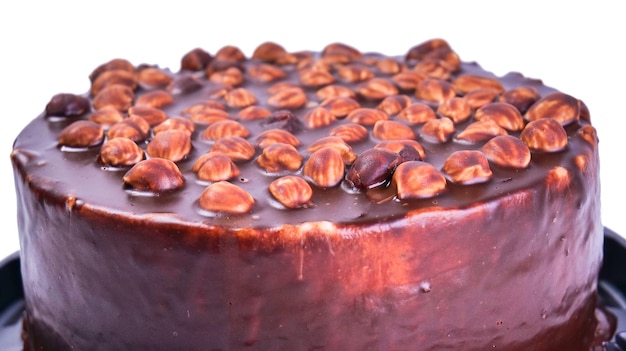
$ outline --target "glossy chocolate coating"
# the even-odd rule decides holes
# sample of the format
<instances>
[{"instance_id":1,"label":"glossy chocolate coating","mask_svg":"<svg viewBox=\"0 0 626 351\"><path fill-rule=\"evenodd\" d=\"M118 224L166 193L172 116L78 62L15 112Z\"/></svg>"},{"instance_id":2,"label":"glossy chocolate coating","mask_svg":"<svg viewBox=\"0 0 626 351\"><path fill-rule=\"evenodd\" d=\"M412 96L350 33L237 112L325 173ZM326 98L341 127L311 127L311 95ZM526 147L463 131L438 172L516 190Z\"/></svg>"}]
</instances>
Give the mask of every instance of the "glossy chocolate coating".
<instances>
[{"instance_id":1,"label":"glossy chocolate coating","mask_svg":"<svg viewBox=\"0 0 626 351\"><path fill-rule=\"evenodd\" d=\"M492 348L511 350L590 350L597 327L595 298L597 274L602 260L602 240L597 143L584 140L576 132L589 122L583 118L568 126L568 147L557 153L533 153L530 166L520 171L492 166L493 176L488 182L469 186L448 183L445 193L429 199L406 201L389 200L377 203L364 194L341 187L313 188L313 206L292 211L274 207L266 186L277 176L265 174L253 161L239 162L242 180L233 180L257 200L250 214L209 216L197 206L197 198L206 185L197 181L191 170L194 160L212 147L197 137L203 128L195 128L192 155L177 163L187 182L182 190L155 196L139 196L126 190L121 180L125 170L108 169L98 162L98 149L68 152L57 147L58 133L76 117L56 119L41 115L28 125L15 141L12 157L15 171L23 275L28 317L27 327L31 346L38 350L84 349L287 350L482 350ZM482 144L428 142L418 138L428 154L425 160L439 169L452 151L479 149ZM207 97L218 86L202 77L203 88L176 96L174 103L162 109L172 116ZM543 96L555 90L513 72L499 79L505 89L531 85ZM305 146L326 135L329 129L347 121L341 120L329 127L303 130L295 134ZM247 80L242 85L254 93L261 105L268 99L267 84ZM475 63L463 63L455 75L468 73L495 78ZM547 174L557 166L568 171L565 186L556 185ZM357 154L372 147L378 141L371 138L351 146ZM252 132L250 139L267 128L259 120L244 123ZM297 83L295 66L287 65L285 81ZM306 88L308 101L318 101L313 88ZM293 110L299 119L313 106ZM374 107L377 102L361 99L361 106ZM247 60L239 65L247 68L255 60ZM457 125L459 132L472 120ZM136 97L147 92L138 87Z\"/></svg>"}]
</instances>

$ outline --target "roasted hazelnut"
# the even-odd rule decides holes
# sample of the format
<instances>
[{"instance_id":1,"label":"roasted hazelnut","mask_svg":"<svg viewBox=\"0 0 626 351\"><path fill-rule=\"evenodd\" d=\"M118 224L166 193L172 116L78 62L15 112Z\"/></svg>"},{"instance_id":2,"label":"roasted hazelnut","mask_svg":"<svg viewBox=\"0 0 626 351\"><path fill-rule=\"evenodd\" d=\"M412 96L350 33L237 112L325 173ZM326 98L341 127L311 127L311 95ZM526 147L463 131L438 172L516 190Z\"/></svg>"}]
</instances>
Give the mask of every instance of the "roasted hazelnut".
<instances>
[{"instance_id":1,"label":"roasted hazelnut","mask_svg":"<svg viewBox=\"0 0 626 351\"><path fill-rule=\"evenodd\" d=\"M150 90L154 89L165 88L173 81L173 77L168 73L158 68L154 67L147 67L138 71L137 77L138 83L143 89Z\"/></svg>"},{"instance_id":2,"label":"roasted hazelnut","mask_svg":"<svg viewBox=\"0 0 626 351\"><path fill-rule=\"evenodd\" d=\"M192 170L197 175L198 179L208 181L214 182L231 179L238 176L240 172L238 168L229 156L221 152L215 151L211 151L200 156L194 163Z\"/></svg>"},{"instance_id":3,"label":"roasted hazelnut","mask_svg":"<svg viewBox=\"0 0 626 351\"><path fill-rule=\"evenodd\" d=\"M440 118L428 120L422 127L420 131L421 136L428 141L436 143L443 143L449 141L455 130L454 124L451 119L445 117Z\"/></svg>"},{"instance_id":4,"label":"roasted hazelnut","mask_svg":"<svg viewBox=\"0 0 626 351\"><path fill-rule=\"evenodd\" d=\"M410 91L415 90L423 80L429 78L423 74L417 72L411 71L406 71L395 74L391 79L400 89Z\"/></svg>"},{"instance_id":5,"label":"roasted hazelnut","mask_svg":"<svg viewBox=\"0 0 626 351\"><path fill-rule=\"evenodd\" d=\"M321 53L322 57L323 57L329 60L329 62L342 63L347 63L351 62L356 61L362 58L362 54L355 48L345 44L336 42L325 46Z\"/></svg>"},{"instance_id":6,"label":"roasted hazelnut","mask_svg":"<svg viewBox=\"0 0 626 351\"><path fill-rule=\"evenodd\" d=\"M116 138L108 140L104 143L100 151L100 161L106 165L117 167L123 167L135 165L135 164L144 159L143 150L132 140L125 138Z\"/></svg>"},{"instance_id":7,"label":"roasted hazelnut","mask_svg":"<svg viewBox=\"0 0 626 351\"><path fill-rule=\"evenodd\" d=\"M400 72L406 67L394 58L389 57L387 58L383 58L376 61L375 65L377 69L380 73L387 74L395 74Z\"/></svg>"},{"instance_id":8,"label":"roasted hazelnut","mask_svg":"<svg viewBox=\"0 0 626 351\"><path fill-rule=\"evenodd\" d=\"M244 138L248 137L250 135L250 131L242 124L236 121L227 119L225 120L217 121L209 125L201 135L202 139L207 140L217 140L224 137L229 136L236 136Z\"/></svg>"},{"instance_id":9,"label":"roasted hazelnut","mask_svg":"<svg viewBox=\"0 0 626 351\"><path fill-rule=\"evenodd\" d=\"M580 116L580 107L579 100L569 95L559 92L555 92L544 97L539 100L529 108L524 117L529 121L548 118L556 120L564 126L579 120Z\"/></svg>"},{"instance_id":10,"label":"roasted hazelnut","mask_svg":"<svg viewBox=\"0 0 626 351\"><path fill-rule=\"evenodd\" d=\"M256 161L258 165L266 171L272 173L283 171L285 170L294 171L298 170L302 164L303 158L294 146L287 144L279 143L275 143L264 148L261 154Z\"/></svg>"},{"instance_id":11,"label":"roasted hazelnut","mask_svg":"<svg viewBox=\"0 0 626 351\"><path fill-rule=\"evenodd\" d=\"M137 116L142 118L147 121L150 126L155 126L165 121L168 117L166 113L162 110L154 107L148 106L134 106L129 108L128 113L129 116Z\"/></svg>"},{"instance_id":12,"label":"roasted hazelnut","mask_svg":"<svg viewBox=\"0 0 626 351\"><path fill-rule=\"evenodd\" d=\"M83 120L78 120L65 127L60 133L58 139L58 145L73 148L86 148L96 146L101 144L104 138L104 130L102 126L94 122Z\"/></svg>"},{"instance_id":13,"label":"roasted hazelnut","mask_svg":"<svg viewBox=\"0 0 626 351\"><path fill-rule=\"evenodd\" d=\"M445 161L442 168L443 172L446 173L452 182L460 184L473 184L487 182L492 176L492 174L487 157L483 152L476 150L463 150L453 152Z\"/></svg>"},{"instance_id":14,"label":"roasted hazelnut","mask_svg":"<svg viewBox=\"0 0 626 351\"><path fill-rule=\"evenodd\" d=\"M187 94L201 89L204 85L203 81L199 78L191 74L180 74L175 76L173 80L167 85L166 89L170 94L175 95Z\"/></svg>"},{"instance_id":15,"label":"roasted hazelnut","mask_svg":"<svg viewBox=\"0 0 626 351\"><path fill-rule=\"evenodd\" d=\"M494 121L490 119L486 119L472 123L469 125L455 137L458 140L462 140L471 143L478 143L486 141L496 136L501 135L506 135L508 134L506 130L500 126Z\"/></svg>"},{"instance_id":16,"label":"roasted hazelnut","mask_svg":"<svg viewBox=\"0 0 626 351\"><path fill-rule=\"evenodd\" d=\"M213 59L212 55L203 49L199 48L194 48L183 56L181 60L181 70L200 71L204 70Z\"/></svg>"},{"instance_id":17,"label":"roasted hazelnut","mask_svg":"<svg viewBox=\"0 0 626 351\"><path fill-rule=\"evenodd\" d=\"M500 93L496 90L491 89L487 88L483 88L479 89L476 89L466 93L463 97L469 104L472 109L476 109L481 107L489 103L494 102L494 100L498 99Z\"/></svg>"},{"instance_id":18,"label":"roasted hazelnut","mask_svg":"<svg viewBox=\"0 0 626 351\"><path fill-rule=\"evenodd\" d=\"M522 142L527 145L529 149L533 151L552 152L560 151L566 147L568 143L568 139L567 134L562 125L557 120L549 118L544 118L529 122L519 135Z\"/></svg>"},{"instance_id":19,"label":"roasted hazelnut","mask_svg":"<svg viewBox=\"0 0 626 351\"><path fill-rule=\"evenodd\" d=\"M297 137L285 130L281 129L271 129L263 132L259 134L256 138L256 142L259 147L264 148L273 144L278 143L287 144L296 147L300 146L301 144Z\"/></svg>"},{"instance_id":20,"label":"roasted hazelnut","mask_svg":"<svg viewBox=\"0 0 626 351\"><path fill-rule=\"evenodd\" d=\"M405 124L397 121L389 120L380 120L375 123L372 131L372 135L376 138L380 140L408 139L415 139L415 134L411 128Z\"/></svg>"},{"instance_id":21,"label":"roasted hazelnut","mask_svg":"<svg viewBox=\"0 0 626 351\"><path fill-rule=\"evenodd\" d=\"M374 72L370 68L365 65L361 63L352 63L341 66L337 69L337 73L344 81L352 83L358 82L370 79L374 77Z\"/></svg>"},{"instance_id":22,"label":"roasted hazelnut","mask_svg":"<svg viewBox=\"0 0 626 351\"><path fill-rule=\"evenodd\" d=\"M434 78L446 80L450 79L452 73L449 67L445 62L435 58L427 58L422 60L415 65L413 69L417 72L431 78Z\"/></svg>"},{"instance_id":23,"label":"roasted hazelnut","mask_svg":"<svg viewBox=\"0 0 626 351\"><path fill-rule=\"evenodd\" d=\"M307 98L305 92L300 88L286 88L277 92L269 97L267 101L268 105L276 108L295 109L302 107L307 104Z\"/></svg>"},{"instance_id":24,"label":"roasted hazelnut","mask_svg":"<svg viewBox=\"0 0 626 351\"><path fill-rule=\"evenodd\" d=\"M135 106L150 106L156 108L162 108L167 106L173 103L174 99L170 92L163 90L154 90L146 93L138 97L135 102Z\"/></svg>"},{"instance_id":25,"label":"roasted hazelnut","mask_svg":"<svg viewBox=\"0 0 626 351\"><path fill-rule=\"evenodd\" d=\"M126 86L114 84L116 85L110 85L102 89L93 99L93 107L97 110L109 105L119 111L125 112L131 107L134 97L134 93L132 89Z\"/></svg>"},{"instance_id":26,"label":"roasted hazelnut","mask_svg":"<svg viewBox=\"0 0 626 351\"><path fill-rule=\"evenodd\" d=\"M124 183L132 189L137 191L144 192L161 193L181 189L184 185L184 178L182 174L175 163L166 159L160 158L151 158L139 162L129 169L123 177Z\"/></svg>"},{"instance_id":27,"label":"roasted hazelnut","mask_svg":"<svg viewBox=\"0 0 626 351\"><path fill-rule=\"evenodd\" d=\"M377 122L383 120L387 120L391 117L383 111L372 108L359 108L352 111L347 115L346 119L351 122L365 126L373 126Z\"/></svg>"},{"instance_id":28,"label":"roasted hazelnut","mask_svg":"<svg viewBox=\"0 0 626 351\"><path fill-rule=\"evenodd\" d=\"M253 93L244 88L237 88L228 92L224 97L225 101L230 107L241 108L256 104L257 103L257 99Z\"/></svg>"},{"instance_id":29,"label":"roasted hazelnut","mask_svg":"<svg viewBox=\"0 0 626 351\"><path fill-rule=\"evenodd\" d=\"M274 63L286 54L288 54L284 47L276 43L270 41L266 41L257 46L252 54L252 58L261 60L265 62Z\"/></svg>"},{"instance_id":30,"label":"roasted hazelnut","mask_svg":"<svg viewBox=\"0 0 626 351\"><path fill-rule=\"evenodd\" d=\"M146 150L149 156L155 158L157 157L167 159L174 162L177 162L186 158L190 153L192 148L190 136L187 132L179 130L168 130L157 134L154 137L149 143L146 148Z\"/></svg>"},{"instance_id":31,"label":"roasted hazelnut","mask_svg":"<svg viewBox=\"0 0 626 351\"><path fill-rule=\"evenodd\" d=\"M438 106L437 111L441 116L447 117L451 119L455 123L461 123L467 120L471 117L472 112L472 108L468 102L464 99L460 97L453 97L444 101Z\"/></svg>"},{"instance_id":32,"label":"roasted hazelnut","mask_svg":"<svg viewBox=\"0 0 626 351\"><path fill-rule=\"evenodd\" d=\"M584 125L586 126L583 126L577 131L576 135L580 137L592 146L597 147L599 141L596 130L593 126L589 125Z\"/></svg>"},{"instance_id":33,"label":"roasted hazelnut","mask_svg":"<svg viewBox=\"0 0 626 351\"><path fill-rule=\"evenodd\" d=\"M180 130L186 132L190 136L192 135L195 129L194 123L190 120L186 118L178 116L174 116L167 119L153 128L153 132L155 135L167 130Z\"/></svg>"},{"instance_id":34,"label":"roasted hazelnut","mask_svg":"<svg viewBox=\"0 0 626 351\"><path fill-rule=\"evenodd\" d=\"M206 108L194 110L188 114L190 120L196 123L210 125L216 122L226 120L230 118L229 114L225 111L217 108L205 107Z\"/></svg>"},{"instance_id":35,"label":"roasted hazelnut","mask_svg":"<svg viewBox=\"0 0 626 351\"><path fill-rule=\"evenodd\" d=\"M499 166L507 168L519 169L523 169L527 167L531 160L531 154L529 148L519 139L515 137L507 135L502 135L493 138L486 143L482 148L488 159Z\"/></svg>"},{"instance_id":36,"label":"roasted hazelnut","mask_svg":"<svg viewBox=\"0 0 626 351\"><path fill-rule=\"evenodd\" d=\"M86 97L79 95L67 93L61 93L53 96L46 106L45 110L46 116L69 117L80 116L90 111L90 101Z\"/></svg>"},{"instance_id":37,"label":"roasted hazelnut","mask_svg":"<svg viewBox=\"0 0 626 351\"><path fill-rule=\"evenodd\" d=\"M386 183L390 181L395 168L402 162L401 155L386 149L381 148L377 149L369 149L359 154L347 173L346 177L354 187L361 189L373 188Z\"/></svg>"},{"instance_id":38,"label":"roasted hazelnut","mask_svg":"<svg viewBox=\"0 0 626 351\"><path fill-rule=\"evenodd\" d=\"M266 83L269 82L284 78L286 75L284 71L280 68L276 66L264 63L257 64L253 64L248 68L247 72L248 76L255 80Z\"/></svg>"},{"instance_id":39,"label":"roasted hazelnut","mask_svg":"<svg viewBox=\"0 0 626 351\"><path fill-rule=\"evenodd\" d=\"M310 129L314 129L324 127L333 123L338 119L330 111L323 107L317 107L313 109L308 111L307 111L303 117L305 126Z\"/></svg>"},{"instance_id":40,"label":"roasted hazelnut","mask_svg":"<svg viewBox=\"0 0 626 351\"><path fill-rule=\"evenodd\" d=\"M288 175L279 178L271 182L269 186L269 191L274 198L284 206L291 209L300 208L304 208L310 206L313 193L313 190L306 180L298 176Z\"/></svg>"},{"instance_id":41,"label":"roasted hazelnut","mask_svg":"<svg viewBox=\"0 0 626 351\"><path fill-rule=\"evenodd\" d=\"M345 124L339 125L331 129L328 134L330 136L335 136L340 138L347 143L355 143L363 141L367 139L369 134L367 129L363 125L355 123L349 123Z\"/></svg>"},{"instance_id":42,"label":"roasted hazelnut","mask_svg":"<svg viewBox=\"0 0 626 351\"><path fill-rule=\"evenodd\" d=\"M323 147L312 153L306 162L303 169L303 174L319 187L325 188L329 187L333 187L339 184L343 179L345 172L345 165L339 151L332 147Z\"/></svg>"},{"instance_id":43,"label":"roasted hazelnut","mask_svg":"<svg viewBox=\"0 0 626 351\"><path fill-rule=\"evenodd\" d=\"M397 199L404 200L430 198L438 195L444 191L446 187L446 180L443 174L431 164L420 161L406 161L397 166L392 176L392 184L394 184L397 190Z\"/></svg>"},{"instance_id":44,"label":"roasted hazelnut","mask_svg":"<svg viewBox=\"0 0 626 351\"><path fill-rule=\"evenodd\" d=\"M227 136L216 140L210 151L217 151L221 152L225 154L235 161L247 161L253 158L255 154L256 150L254 146L250 142L245 139L241 137L235 136Z\"/></svg>"},{"instance_id":45,"label":"roasted hazelnut","mask_svg":"<svg viewBox=\"0 0 626 351\"><path fill-rule=\"evenodd\" d=\"M91 113L88 118L91 121L97 123L101 125L105 128L109 128L113 124L120 122L125 118L124 114L112 106L106 106L102 108Z\"/></svg>"},{"instance_id":46,"label":"roasted hazelnut","mask_svg":"<svg viewBox=\"0 0 626 351\"><path fill-rule=\"evenodd\" d=\"M498 99L498 101L508 103L516 107L520 112L520 113L525 114L530 106L532 106L535 102L541 98L539 93L534 87L530 87L520 86L504 92Z\"/></svg>"},{"instance_id":47,"label":"roasted hazelnut","mask_svg":"<svg viewBox=\"0 0 626 351\"><path fill-rule=\"evenodd\" d=\"M415 60L421 60L430 55L441 49L451 50L451 48L447 41L439 38L435 38L421 43L412 47L407 53L405 57L406 61Z\"/></svg>"},{"instance_id":48,"label":"roasted hazelnut","mask_svg":"<svg viewBox=\"0 0 626 351\"><path fill-rule=\"evenodd\" d=\"M317 90L316 95L321 101L326 100L331 98L342 97L355 98L356 94L353 90L345 86L335 84L331 84L321 88Z\"/></svg>"},{"instance_id":49,"label":"roasted hazelnut","mask_svg":"<svg viewBox=\"0 0 626 351\"><path fill-rule=\"evenodd\" d=\"M333 75L326 70L320 69L306 68L308 69L302 69L299 73L299 77L300 81L304 86L313 87L318 87L334 83L335 79Z\"/></svg>"},{"instance_id":50,"label":"roasted hazelnut","mask_svg":"<svg viewBox=\"0 0 626 351\"><path fill-rule=\"evenodd\" d=\"M147 121L140 117L136 116L132 116L121 121L115 124L110 127L107 133L107 139L113 139L119 137L124 137L132 140L136 142L142 141L147 139L150 130L150 126Z\"/></svg>"},{"instance_id":51,"label":"roasted hazelnut","mask_svg":"<svg viewBox=\"0 0 626 351\"><path fill-rule=\"evenodd\" d=\"M207 186L200 196L199 201L200 207L208 211L222 213L237 214L241 214L249 212L255 203L254 199L250 194L240 187L227 181L218 181Z\"/></svg>"},{"instance_id":52,"label":"roasted hazelnut","mask_svg":"<svg viewBox=\"0 0 626 351\"><path fill-rule=\"evenodd\" d=\"M430 102L441 103L447 100L456 96L456 92L452 84L445 80L438 79L434 78L428 78L421 81L416 88L415 92L415 96L420 99Z\"/></svg>"},{"instance_id":53,"label":"roasted hazelnut","mask_svg":"<svg viewBox=\"0 0 626 351\"><path fill-rule=\"evenodd\" d=\"M330 113L337 117L343 117L347 115L351 112L359 108L360 108L360 104L354 98L348 97L338 96L340 97L331 97L326 99L321 102L320 107L326 108Z\"/></svg>"},{"instance_id":54,"label":"roasted hazelnut","mask_svg":"<svg viewBox=\"0 0 626 351\"><path fill-rule=\"evenodd\" d=\"M386 113L391 116L391 115L395 115L406 108L412 103L411 99L405 95L393 95L385 98L378 104L376 108Z\"/></svg>"},{"instance_id":55,"label":"roasted hazelnut","mask_svg":"<svg viewBox=\"0 0 626 351\"><path fill-rule=\"evenodd\" d=\"M262 119L268 116L272 113L269 109L263 107L252 105L254 106L249 106L239 111L237 115L240 120L247 121L251 120Z\"/></svg>"},{"instance_id":56,"label":"roasted hazelnut","mask_svg":"<svg viewBox=\"0 0 626 351\"><path fill-rule=\"evenodd\" d=\"M503 93L505 90L503 86L497 79L470 74L461 74L453 80L452 84L456 90L462 94L466 94L474 90L481 89L490 89L498 92L499 93Z\"/></svg>"},{"instance_id":57,"label":"roasted hazelnut","mask_svg":"<svg viewBox=\"0 0 626 351\"><path fill-rule=\"evenodd\" d=\"M492 120L501 127L509 131L521 131L524 127L524 121L522 115L516 107L510 104L503 102L494 102L485 105L476 110L474 118L478 121L488 120Z\"/></svg>"},{"instance_id":58,"label":"roasted hazelnut","mask_svg":"<svg viewBox=\"0 0 626 351\"><path fill-rule=\"evenodd\" d=\"M398 90L392 82L386 79L382 78L372 78L365 82L358 85L356 89L357 94L367 99L374 100L381 100L389 96L396 95L398 94Z\"/></svg>"},{"instance_id":59,"label":"roasted hazelnut","mask_svg":"<svg viewBox=\"0 0 626 351\"><path fill-rule=\"evenodd\" d=\"M343 160L347 164L351 164L357 157L352 148L352 147L341 138L336 136L328 136L319 139L309 145L306 151L310 153L313 153L318 150L325 147L331 147L337 150L340 154Z\"/></svg>"},{"instance_id":60,"label":"roasted hazelnut","mask_svg":"<svg viewBox=\"0 0 626 351\"><path fill-rule=\"evenodd\" d=\"M398 154L402 157L403 161L416 160L424 160L426 157L425 151L423 147L420 143L415 140L409 139L400 139L396 140L388 140L382 141L378 143L373 147L376 149L386 149Z\"/></svg>"},{"instance_id":61,"label":"roasted hazelnut","mask_svg":"<svg viewBox=\"0 0 626 351\"><path fill-rule=\"evenodd\" d=\"M238 86L242 84L244 80L243 74L239 68L235 67L230 67L225 70L219 71L214 72L210 74L209 79L212 82L218 83L234 87Z\"/></svg>"},{"instance_id":62,"label":"roasted hazelnut","mask_svg":"<svg viewBox=\"0 0 626 351\"><path fill-rule=\"evenodd\" d=\"M562 195L563 191L570 187L572 180L572 176L569 171L565 168L561 166L555 166L549 171L546 177L546 184L549 190L556 193L560 196Z\"/></svg>"},{"instance_id":63,"label":"roasted hazelnut","mask_svg":"<svg viewBox=\"0 0 626 351\"><path fill-rule=\"evenodd\" d=\"M130 72L122 69L106 70L99 75L92 83L90 88L90 92L91 96L95 96L106 87L112 85L117 84L127 86L130 90L135 90L138 84L137 79L135 72Z\"/></svg>"},{"instance_id":64,"label":"roasted hazelnut","mask_svg":"<svg viewBox=\"0 0 626 351\"><path fill-rule=\"evenodd\" d=\"M218 50L215 54L214 60L235 61L243 61L246 59L245 55L241 50L241 49L235 46L231 45L225 45Z\"/></svg>"},{"instance_id":65,"label":"roasted hazelnut","mask_svg":"<svg viewBox=\"0 0 626 351\"><path fill-rule=\"evenodd\" d=\"M91 82L95 81L101 74L107 71L116 70L122 70L126 71L130 73L134 73L135 69L134 65L129 61L125 59L116 58L100 65L93 70L89 76Z\"/></svg>"},{"instance_id":66,"label":"roasted hazelnut","mask_svg":"<svg viewBox=\"0 0 626 351\"><path fill-rule=\"evenodd\" d=\"M435 112L430 106L426 104L417 102L408 106L398 113L397 118L401 120L405 121L411 124L415 124L424 123L429 120L438 118Z\"/></svg>"}]
</instances>

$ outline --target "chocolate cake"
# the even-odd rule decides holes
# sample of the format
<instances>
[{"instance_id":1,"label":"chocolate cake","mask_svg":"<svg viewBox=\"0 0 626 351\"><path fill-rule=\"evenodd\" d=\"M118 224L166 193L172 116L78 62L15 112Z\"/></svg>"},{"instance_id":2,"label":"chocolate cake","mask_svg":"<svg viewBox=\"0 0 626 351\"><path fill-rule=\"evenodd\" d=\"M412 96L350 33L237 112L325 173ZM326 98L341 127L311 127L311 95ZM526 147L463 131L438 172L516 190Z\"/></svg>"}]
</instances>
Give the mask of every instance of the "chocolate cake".
<instances>
[{"instance_id":1,"label":"chocolate cake","mask_svg":"<svg viewBox=\"0 0 626 351\"><path fill-rule=\"evenodd\" d=\"M612 334L611 318L597 305L596 286L602 259L603 229L600 217L598 138L583 101L515 72L499 77L472 62L464 62L444 39L424 41L398 56L363 52L344 43L331 43L318 51L293 52L274 42L261 43L249 56L234 45L211 52L198 47L182 55L181 66L173 71L153 63L135 64L118 57L99 66L89 75L91 86L87 93L59 93L17 137L11 157L14 166L26 312L24 324L26 346L33 350L546 350L596 350Z\"/></svg>"}]
</instances>

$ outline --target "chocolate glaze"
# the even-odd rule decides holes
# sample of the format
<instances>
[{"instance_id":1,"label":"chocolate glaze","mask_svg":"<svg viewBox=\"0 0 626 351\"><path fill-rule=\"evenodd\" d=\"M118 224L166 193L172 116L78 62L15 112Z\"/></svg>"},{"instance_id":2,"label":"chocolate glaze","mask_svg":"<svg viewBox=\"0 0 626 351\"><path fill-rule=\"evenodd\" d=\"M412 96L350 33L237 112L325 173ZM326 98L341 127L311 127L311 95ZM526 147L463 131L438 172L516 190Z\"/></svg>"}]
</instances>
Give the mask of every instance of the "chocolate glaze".
<instances>
[{"instance_id":1,"label":"chocolate glaze","mask_svg":"<svg viewBox=\"0 0 626 351\"><path fill-rule=\"evenodd\" d=\"M193 150L187 159L177 163L187 182L181 191L142 197L127 191L120 180L127 169L109 169L97 161L99 148L71 152L57 147L58 132L79 117L53 119L43 114L30 123L16 139L12 159L14 165L29 341L33 350L89 349L282 350L482 350L489 348L512 350L589 350L593 345L597 326L595 297L597 276L602 259L602 234L597 143L589 143L575 133L590 122L583 118L566 127L569 137L567 149L553 154L533 153L528 169L511 170L492 165L493 176L490 182L468 186L449 183L444 194L424 200L374 202L363 193L348 191L345 187L313 188L313 207L295 210L274 207L266 187L277 176L265 174L253 161L239 162L242 178L233 180L257 200L249 214L208 216L196 203L206 183L198 182L191 169L195 160L212 146L197 137L204 129L198 125L193 137ZM479 149L482 144L428 142L418 137L426 152L426 161L440 169L447 156L455 150ZM216 85L202 77L203 88L176 96L174 103L163 108L170 116L179 115L184 108L205 100ZM524 85L535 87L542 96L556 90L512 72L499 79L506 89ZM327 134L329 129L347 121L341 120L328 127L296 133L305 146ZM547 181L548 172L559 165L571 175L564 189ZM243 85L265 106L268 84L246 80ZM456 75L465 73L495 77L474 63L463 63ZM259 120L244 123L252 132L251 140L265 129ZM357 154L372 147L378 140L370 139L352 146ZM286 81L297 83L295 67L285 65ZM588 163L582 168L573 159L583 154ZM308 101L317 101L315 89L307 88ZM360 99L362 107L374 107L377 102ZM291 111L301 118L311 106ZM473 119L457 125L457 134ZM137 98L148 91L137 88ZM254 59L240 63L247 68Z\"/></svg>"}]
</instances>

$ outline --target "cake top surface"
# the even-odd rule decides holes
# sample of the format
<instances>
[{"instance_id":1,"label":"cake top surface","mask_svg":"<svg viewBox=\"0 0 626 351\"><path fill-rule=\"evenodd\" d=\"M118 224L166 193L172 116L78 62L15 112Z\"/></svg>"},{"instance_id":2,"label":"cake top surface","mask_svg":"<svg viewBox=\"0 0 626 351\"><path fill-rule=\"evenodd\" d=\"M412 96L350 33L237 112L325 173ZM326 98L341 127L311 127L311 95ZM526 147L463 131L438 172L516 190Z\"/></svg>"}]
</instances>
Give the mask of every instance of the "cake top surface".
<instances>
[{"instance_id":1,"label":"cake top surface","mask_svg":"<svg viewBox=\"0 0 626 351\"><path fill-rule=\"evenodd\" d=\"M408 211L463 207L534 186L538 182L560 182L572 172L583 172L598 140L583 101L513 72L499 78L475 63L463 62L445 40L433 39L410 48L403 56L389 56L379 53L364 53L344 43L331 43L319 51L290 52L275 42L261 43L248 58L237 46L226 46L213 53L197 48L185 53L177 72L151 64L135 65L120 57L102 64L90 73L90 90L83 94L61 93L52 97L44 112L27 126L15 141L12 159L31 185L56 196L69 207L88 206L129 216L157 216L238 228L326 221L337 223L374 222L406 215Z\"/></svg>"}]
</instances>

